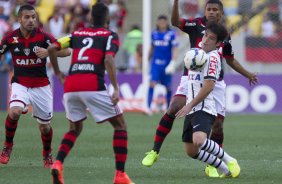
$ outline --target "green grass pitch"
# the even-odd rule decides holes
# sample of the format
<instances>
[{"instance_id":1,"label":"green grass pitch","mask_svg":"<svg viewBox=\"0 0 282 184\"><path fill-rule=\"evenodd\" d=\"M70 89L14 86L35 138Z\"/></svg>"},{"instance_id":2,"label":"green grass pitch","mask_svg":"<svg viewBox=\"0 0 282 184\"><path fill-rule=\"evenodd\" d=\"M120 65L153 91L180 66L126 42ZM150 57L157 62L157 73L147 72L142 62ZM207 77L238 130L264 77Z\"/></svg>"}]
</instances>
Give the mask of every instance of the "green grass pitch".
<instances>
[{"instance_id":1,"label":"green grass pitch","mask_svg":"<svg viewBox=\"0 0 282 184\"><path fill-rule=\"evenodd\" d=\"M145 152L149 151L152 147L154 134L161 114L148 117L141 114L131 113L124 114L128 125L129 139L129 152L126 166L126 170L129 175L136 184L211 184L215 183L220 184L232 183L241 184L263 184L282 183L282 176L281 172L282 160L282 146L281 142L282 120L282 115L228 115L225 121L225 139L224 146L225 150L233 156L237 158L241 167L241 174L239 178L235 179L215 179L207 178L204 174L204 165L200 161L194 160L185 155L181 139L183 119L177 120L174 125L172 132L167 138L161 151L160 158L156 164L150 168L143 167L141 164ZM84 129L74 148L65 161L65 170L64 174L66 184L111 184L114 174L114 161L112 149L112 134L113 130L109 123L105 123L101 125L97 125L90 116L85 123ZM8 165L0 165L0 184L52 184L51 177L49 170L42 167L42 161L41 152L42 146L36 120L32 118L30 113L21 117L14 142L14 148ZM69 127L64 113L55 113L52 124L54 129L53 153L55 156L62 137ZM6 116L6 112L0 112L0 142L2 148L4 137L4 121Z\"/></svg>"}]
</instances>

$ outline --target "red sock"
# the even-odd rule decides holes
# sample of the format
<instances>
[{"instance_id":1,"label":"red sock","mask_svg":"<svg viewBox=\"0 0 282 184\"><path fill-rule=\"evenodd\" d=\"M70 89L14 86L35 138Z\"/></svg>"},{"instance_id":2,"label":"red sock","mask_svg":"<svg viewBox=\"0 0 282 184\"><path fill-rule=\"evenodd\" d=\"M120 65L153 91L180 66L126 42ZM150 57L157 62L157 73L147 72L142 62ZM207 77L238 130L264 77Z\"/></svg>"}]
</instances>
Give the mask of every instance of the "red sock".
<instances>
[{"instance_id":1,"label":"red sock","mask_svg":"<svg viewBox=\"0 0 282 184\"><path fill-rule=\"evenodd\" d=\"M5 122L5 133L6 137L4 145L8 147L13 147L13 141L15 133L17 128L18 122L18 120L13 120L8 116L10 115L8 115Z\"/></svg>"},{"instance_id":2,"label":"red sock","mask_svg":"<svg viewBox=\"0 0 282 184\"><path fill-rule=\"evenodd\" d=\"M52 140L53 134L52 126L51 128L50 126L50 131L45 135L41 133L41 137L43 146L43 150L42 155L44 156L48 156L48 154L50 154L52 150L51 147Z\"/></svg>"},{"instance_id":3,"label":"red sock","mask_svg":"<svg viewBox=\"0 0 282 184\"><path fill-rule=\"evenodd\" d=\"M166 113L161 119L157 128L154 140L154 146L153 150L159 152L163 142L166 137L169 133L171 131L172 127L175 117L173 116L171 116Z\"/></svg>"},{"instance_id":4,"label":"red sock","mask_svg":"<svg viewBox=\"0 0 282 184\"><path fill-rule=\"evenodd\" d=\"M77 138L77 133L76 135L75 131L69 131L69 132L65 134L62 140L61 144L59 148L58 154L56 158L56 160L58 160L62 162L63 163L65 158L69 153L71 149L75 143Z\"/></svg>"},{"instance_id":5,"label":"red sock","mask_svg":"<svg viewBox=\"0 0 282 184\"><path fill-rule=\"evenodd\" d=\"M221 131L212 131L212 133L210 139L217 143L221 148L223 145L224 138L224 134L223 130ZM219 114L217 114L217 116L216 121L219 122L223 123L224 121L224 119L225 117Z\"/></svg>"},{"instance_id":6,"label":"red sock","mask_svg":"<svg viewBox=\"0 0 282 184\"><path fill-rule=\"evenodd\" d=\"M123 130L115 130L114 132L113 141L112 143L114 151L116 164L116 170L124 171L126 159L127 159L127 148L128 144L127 137L127 131Z\"/></svg>"}]
</instances>

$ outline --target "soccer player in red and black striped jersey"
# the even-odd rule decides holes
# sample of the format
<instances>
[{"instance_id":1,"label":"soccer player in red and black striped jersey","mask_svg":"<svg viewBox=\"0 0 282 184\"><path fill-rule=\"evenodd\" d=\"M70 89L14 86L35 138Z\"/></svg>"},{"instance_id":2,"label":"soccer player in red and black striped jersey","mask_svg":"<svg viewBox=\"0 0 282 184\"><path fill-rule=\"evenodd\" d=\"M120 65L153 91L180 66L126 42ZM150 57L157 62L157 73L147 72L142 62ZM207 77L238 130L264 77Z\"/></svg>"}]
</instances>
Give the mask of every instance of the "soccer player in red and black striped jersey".
<instances>
[{"instance_id":1,"label":"soccer player in red and black striped jersey","mask_svg":"<svg viewBox=\"0 0 282 184\"><path fill-rule=\"evenodd\" d=\"M29 105L31 105L33 109L33 117L37 119L41 136L43 147L43 155L44 167L49 167L52 165L51 144L53 131L50 122L53 115L53 99L51 89L48 78L46 74L46 58L48 55L47 48L51 43L55 41L54 37L44 32L40 29L36 28L37 15L34 8L30 5L22 5L18 12L18 20L21 27L8 34L2 39L0 46L0 56L9 50L12 55L14 70L14 74L11 81L12 87L10 101L10 110L5 122L5 131L6 139L5 137L4 147L0 156L0 163L7 164L9 160L13 145L13 140L17 127L19 119L22 113L26 113ZM66 56L70 55L70 50L63 50L57 54L61 56Z\"/></svg>"},{"instance_id":2,"label":"soccer player in red and black striped jersey","mask_svg":"<svg viewBox=\"0 0 282 184\"><path fill-rule=\"evenodd\" d=\"M178 6L179 0L174 0L172 12L172 25L177 27L184 32L188 34L191 46L192 47L200 48L202 43L202 38L205 32L207 23L210 22L220 22L223 15L223 3L219 0L207 0L205 7L205 16L196 18L187 19L183 19L179 17L179 13ZM180 82L180 83L176 92L172 99L167 111L160 121L156 131L153 148L142 161L143 165L148 166L152 166L158 158L161 147L166 137L170 132L172 128L176 113L185 105L188 85L187 84L188 78L187 74L188 72L186 68ZM223 134L223 123L225 115L225 89L226 85L223 79L223 72L219 79L216 83L214 93L214 97L216 101L216 105L218 114L215 120L210 138L222 146L224 137ZM230 37L229 35L224 41L219 50L222 54L226 61L226 63L239 73L249 79L250 84L257 84L257 77L255 73L251 73L241 66L239 62L234 58ZM212 169L215 171L217 169Z\"/></svg>"},{"instance_id":3,"label":"soccer player in red and black striped jersey","mask_svg":"<svg viewBox=\"0 0 282 184\"><path fill-rule=\"evenodd\" d=\"M88 109L98 124L109 120L114 129L113 141L112 143L115 156L116 166L116 174L113 180L114 184L131 184L133 183L125 172L125 164L127 156L127 131L125 122L121 111L117 104L119 97L119 89L116 77L116 70L114 62L114 57L119 48L119 40L117 34L107 29L109 18L109 11L107 6L102 3L96 3L92 8L92 13L93 27L75 31L71 34L58 40L58 41L49 46L48 50L55 74L64 84L64 101L66 112L66 116L70 123L70 130L64 135L55 161L51 169L54 184L64 184L63 171L63 164L64 160L74 145L82 130L83 125L83 121L87 118L86 109ZM68 47L73 48L73 54L68 76L65 77L60 71L57 62L56 51ZM114 90L112 95L110 95L105 85L104 76L106 70Z\"/></svg>"}]
</instances>

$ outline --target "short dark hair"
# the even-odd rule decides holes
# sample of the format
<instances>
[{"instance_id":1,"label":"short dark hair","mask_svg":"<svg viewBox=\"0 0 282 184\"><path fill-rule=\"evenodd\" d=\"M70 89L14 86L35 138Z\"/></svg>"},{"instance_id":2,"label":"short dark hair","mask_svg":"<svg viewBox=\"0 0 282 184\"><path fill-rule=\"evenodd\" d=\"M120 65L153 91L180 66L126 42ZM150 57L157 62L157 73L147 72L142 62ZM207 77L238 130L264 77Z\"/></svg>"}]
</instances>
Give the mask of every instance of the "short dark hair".
<instances>
[{"instance_id":1,"label":"short dark hair","mask_svg":"<svg viewBox=\"0 0 282 184\"><path fill-rule=\"evenodd\" d=\"M92 6L92 10L91 15L93 20L93 24L96 26L104 26L104 24L105 24L107 20L106 19L109 13L109 10L107 6L103 3L96 3L96 4Z\"/></svg>"},{"instance_id":2,"label":"short dark hair","mask_svg":"<svg viewBox=\"0 0 282 184\"><path fill-rule=\"evenodd\" d=\"M166 15L162 14L158 16L157 20L160 21L158 20L163 20L167 21L168 19L168 17ZM171 29L170 28L169 24L168 26L167 24L167 30ZM157 25L157 30L159 30L159 28Z\"/></svg>"},{"instance_id":3,"label":"short dark hair","mask_svg":"<svg viewBox=\"0 0 282 184\"><path fill-rule=\"evenodd\" d=\"M211 22L207 24L206 29L206 30L210 30L213 33L217 35L217 42L222 42L227 38L228 34L228 32L224 25L220 23Z\"/></svg>"},{"instance_id":4,"label":"short dark hair","mask_svg":"<svg viewBox=\"0 0 282 184\"><path fill-rule=\"evenodd\" d=\"M167 16L165 15L160 15L158 16L158 20L164 19L162 20L168 20Z\"/></svg>"},{"instance_id":5,"label":"short dark hair","mask_svg":"<svg viewBox=\"0 0 282 184\"><path fill-rule=\"evenodd\" d=\"M18 16L22 16L21 15L24 10L28 10L29 11L34 10L35 12L35 9L32 5L28 4L24 4L26 5L22 5L19 9L18 12Z\"/></svg>"},{"instance_id":6,"label":"short dark hair","mask_svg":"<svg viewBox=\"0 0 282 184\"><path fill-rule=\"evenodd\" d=\"M223 7L223 3L219 0L208 0L206 3L205 8L207 5L208 4L218 4L219 7L222 12L224 8Z\"/></svg>"}]
</instances>

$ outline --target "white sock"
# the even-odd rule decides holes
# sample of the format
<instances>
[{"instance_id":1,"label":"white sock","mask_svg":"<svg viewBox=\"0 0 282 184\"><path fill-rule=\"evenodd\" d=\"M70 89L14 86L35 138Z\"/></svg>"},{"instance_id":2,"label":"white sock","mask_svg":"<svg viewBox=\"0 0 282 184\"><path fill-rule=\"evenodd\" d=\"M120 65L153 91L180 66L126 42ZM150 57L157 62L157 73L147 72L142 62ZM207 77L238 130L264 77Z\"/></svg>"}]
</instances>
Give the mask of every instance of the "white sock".
<instances>
[{"instance_id":1,"label":"white sock","mask_svg":"<svg viewBox=\"0 0 282 184\"><path fill-rule=\"evenodd\" d=\"M229 161L236 160L227 153L215 142L209 139L206 139L206 140L203 145L202 145L200 149L204 150L212 154L220 159L221 159L226 163L231 162Z\"/></svg>"}]
</instances>

